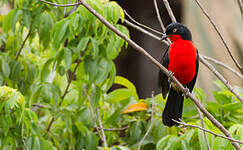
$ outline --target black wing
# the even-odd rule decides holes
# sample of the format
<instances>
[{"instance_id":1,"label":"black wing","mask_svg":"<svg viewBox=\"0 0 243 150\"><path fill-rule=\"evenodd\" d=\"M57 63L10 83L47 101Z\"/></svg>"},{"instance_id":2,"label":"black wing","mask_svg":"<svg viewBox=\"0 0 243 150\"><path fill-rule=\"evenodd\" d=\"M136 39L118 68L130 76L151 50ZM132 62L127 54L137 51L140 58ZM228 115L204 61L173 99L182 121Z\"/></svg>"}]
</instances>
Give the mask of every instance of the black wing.
<instances>
[{"instance_id":1,"label":"black wing","mask_svg":"<svg viewBox=\"0 0 243 150\"><path fill-rule=\"evenodd\" d=\"M198 73L199 65L199 57L198 50L195 51L197 51L196 62L196 70L195 75L191 82L185 86L187 86L187 89L188 87L191 93L193 89L196 82L197 77Z\"/></svg>"},{"instance_id":2,"label":"black wing","mask_svg":"<svg viewBox=\"0 0 243 150\"><path fill-rule=\"evenodd\" d=\"M160 69L159 74L159 87L162 87L162 94L163 98L166 98L167 94L169 90L169 87L168 78L166 74L164 74ZM166 68L168 69L169 59L169 55L168 50L169 52L169 46L166 51L165 51L160 63Z\"/></svg>"}]
</instances>

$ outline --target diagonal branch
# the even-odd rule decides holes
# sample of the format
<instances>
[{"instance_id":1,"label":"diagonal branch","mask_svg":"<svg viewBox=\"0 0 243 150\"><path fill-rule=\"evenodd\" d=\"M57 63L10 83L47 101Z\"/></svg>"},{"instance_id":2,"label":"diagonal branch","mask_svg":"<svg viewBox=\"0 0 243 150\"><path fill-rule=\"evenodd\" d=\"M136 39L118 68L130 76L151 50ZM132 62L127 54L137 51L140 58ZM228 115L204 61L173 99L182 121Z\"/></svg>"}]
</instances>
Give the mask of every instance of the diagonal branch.
<instances>
[{"instance_id":1,"label":"diagonal branch","mask_svg":"<svg viewBox=\"0 0 243 150\"><path fill-rule=\"evenodd\" d=\"M240 143L238 144L243 144L243 141L241 141L228 137L218 134L206 129L196 125L188 124L182 121L178 121L173 119L173 121L177 122L177 123L182 125L186 127L192 127L197 128L201 130L209 133L222 138L229 140L233 142Z\"/></svg>"},{"instance_id":2,"label":"diagonal branch","mask_svg":"<svg viewBox=\"0 0 243 150\"><path fill-rule=\"evenodd\" d=\"M216 76L220 79L229 90L239 99L242 104L243 102L243 98L236 92L235 91L231 85L229 83L216 69L210 64L200 55L199 56L200 61L212 71L215 75Z\"/></svg>"},{"instance_id":3,"label":"diagonal branch","mask_svg":"<svg viewBox=\"0 0 243 150\"><path fill-rule=\"evenodd\" d=\"M68 83L65 90L63 96L62 94L61 100L58 105L58 106L62 106L61 105L65 97L68 92L70 86L76 71L78 67L81 62L80 58L79 60L78 60L73 72L71 74L70 78L68 79ZM55 120L55 119L53 116L50 122L47 127L46 132L48 133L49 132L51 127Z\"/></svg>"},{"instance_id":4,"label":"diagonal branch","mask_svg":"<svg viewBox=\"0 0 243 150\"><path fill-rule=\"evenodd\" d=\"M81 2L83 1L76 2L78 3L68 4L59 4L50 2L43 0L38 0L45 3L51 5L58 7L66 7L77 6L83 3Z\"/></svg>"},{"instance_id":5,"label":"diagonal branch","mask_svg":"<svg viewBox=\"0 0 243 150\"><path fill-rule=\"evenodd\" d=\"M212 25L219 36L225 47L230 55L234 62L237 67L241 72L243 75L243 69L237 61L233 54L231 49L229 47L224 38L222 34L219 30L218 26L216 24L209 15L206 11L202 5L199 1L200 0L195 0L195 1L202 11L203 13L208 19Z\"/></svg>"},{"instance_id":6,"label":"diagonal branch","mask_svg":"<svg viewBox=\"0 0 243 150\"><path fill-rule=\"evenodd\" d=\"M107 27L123 39L130 44L133 48L146 57L149 61L155 65L168 76L169 76L169 71L164 67L155 59L140 46L133 41L123 33L121 32L110 23L106 20L91 7L84 1L81 1L81 5L82 5L95 16ZM183 92L185 96L191 99L195 104L205 115L215 126L221 130L224 134L230 138L234 138L232 136L224 126L209 113L200 102L196 99L194 95L187 91L190 91L184 87L173 75L171 78L173 82L177 85L178 89ZM231 141L232 145L238 150L240 150L240 148L238 144L234 142Z\"/></svg>"},{"instance_id":7,"label":"diagonal branch","mask_svg":"<svg viewBox=\"0 0 243 150\"><path fill-rule=\"evenodd\" d=\"M157 0L153 0L155 9L156 10L157 18L159 22L163 33L165 32L165 28L160 15L157 3Z\"/></svg>"},{"instance_id":8,"label":"diagonal branch","mask_svg":"<svg viewBox=\"0 0 243 150\"><path fill-rule=\"evenodd\" d=\"M169 4L168 0L163 0L163 2L171 19L173 23L174 22L177 22L172 10Z\"/></svg>"},{"instance_id":9,"label":"diagonal branch","mask_svg":"<svg viewBox=\"0 0 243 150\"><path fill-rule=\"evenodd\" d=\"M31 29L29 29L29 31L27 35L21 45L21 46L16 55L15 60L19 60L18 59L23 48L27 40L31 34Z\"/></svg>"},{"instance_id":10,"label":"diagonal branch","mask_svg":"<svg viewBox=\"0 0 243 150\"><path fill-rule=\"evenodd\" d=\"M242 20L243 18L243 4L242 0L237 0L238 5L239 5L241 16Z\"/></svg>"},{"instance_id":11,"label":"diagonal branch","mask_svg":"<svg viewBox=\"0 0 243 150\"><path fill-rule=\"evenodd\" d=\"M134 19L124 10L125 15L132 21L139 26L151 31L160 35L164 35L162 33L145 25L138 22Z\"/></svg>"},{"instance_id":12,"label":"diagonal branch","mask_svg":"<svg viewBox=\"0 0 243 150\"><path fill-rule=\"evenodd\" d=\"M225 64L215 59L201 54L202 57L207 60L212 62L225 68L226 69L227 69L233 73L240 78L243 79L243 75L236 71L232 68Z\"/></svg>"}]
</instances>

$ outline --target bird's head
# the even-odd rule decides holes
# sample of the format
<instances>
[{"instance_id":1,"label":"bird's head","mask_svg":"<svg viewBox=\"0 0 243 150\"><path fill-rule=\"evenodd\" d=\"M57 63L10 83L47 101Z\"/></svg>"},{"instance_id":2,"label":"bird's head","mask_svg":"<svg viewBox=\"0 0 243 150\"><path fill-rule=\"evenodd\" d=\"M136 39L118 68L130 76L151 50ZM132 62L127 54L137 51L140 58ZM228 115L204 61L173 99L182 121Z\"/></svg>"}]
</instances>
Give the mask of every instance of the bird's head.
<instances>
[{"instance_id":1,"label":"bird's head","mask_svg":"<svg viewBox=\"0 0 243 150\"><path fill-rule=\"evenodd\" d=\"M192 36L190 30L184 25L180 23L172 23L170 24L166 27L166 29L165 33L162 37L162 41L163 40L167 38L169 38L172 42L176 42L175 41L183 39L183 40L187 40L191 41L192 40Z\"/></svg>"}]
</instances>

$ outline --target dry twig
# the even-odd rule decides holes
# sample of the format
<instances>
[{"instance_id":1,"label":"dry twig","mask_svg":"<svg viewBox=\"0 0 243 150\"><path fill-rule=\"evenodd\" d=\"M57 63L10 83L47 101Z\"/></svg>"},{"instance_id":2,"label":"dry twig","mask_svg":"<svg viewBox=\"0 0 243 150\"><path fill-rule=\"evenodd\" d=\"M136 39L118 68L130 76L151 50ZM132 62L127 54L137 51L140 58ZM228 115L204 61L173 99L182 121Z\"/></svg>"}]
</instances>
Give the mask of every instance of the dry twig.
<instances>
[{"instance_id":1,"label":"dry twig","mask_svg":"<svg viewBox=\"0 0 243 150\"><path fill-rule=\"evenodd\" d=\"M97 107L97 110L96 108L97 116L99 124L100 129L102 134L104 145L106 147L108 147L106 140L106 139L103 127L99 113L99 109Z\"/></svg>"},{"instance_id":2,"label":"dry twig","mask_svg":"<svg viewBox=\"0 0 243 150\"><path fill-rule=\"evenodd\" d=\"M196 125L188 124L182 121L183 120L179 121L173 119L173 121L177 122L177 123L182 125L186 127L192 127L197 128L201 130L209 133L222 138L229 140L233 142L240 143L238 144L243 144L243 141L240 141L233 138L228 137L218 134L206 129Z\"/></svg>"},{"instance_id":3,"label":"dry twig","mask_svg":"<svg viewBox=\"0 0 243 150\"><path fill-rule=\"evenodd\" d=\"M155 10L156 10L157 18L159 22L163 33L165 32L165 28L160 15L157 3L157 0L152 1L154 2Z\"/></svg>"},{"instance_id":4,"label":"dry twig","mask_svg":"<svg viewBox=\"0 0 243 150\"><path fill-rule=\"evenodd\" d=\"M223 67L227 69L233 73L240 78L243 79L243 75L236 71L232 68L221 62L213 58L200 54L203 58L214 63Z\"/></svg>"},{"instance_id":5,"label":"dry twig","mask_svg":"<svg viewBox=\"0 0 243 150\"><path fill-rule=\"evenodd\" d=\"M215 75L216 76L220 79L229 90L241 101L242 104L243 102L243 98L236 92L235 91L231 85L229 83L216 69L210 64L200 55L199 56L200 61L212 71Z\"/></svg>"},{"instance_id":6,"label":"dry twig","mask_svg":"<svg viewBox=\"0 0 243 150\"><path fill-rule=\"evenodd\" d=\"M198 112L199 116L201 122L202 128L206 128L205 127L202 114L200 110L199 110L197 106L196 108ZM206 131L203 131L204 138L207 146L208 150L211 150L207 136Z\"/></svg>"},{"instance_id":7,"label":"dry twig","mask_svg":"<svg viewBox=\"0 0 243 150\"><path fill-rule=\"evenodd\" d=\"M21 46L18 51L16 55L15 60L19 60L18 59L23 48L27 40L31 34L31 29L29 29L29 31L27 35L21 45Z\"/></svg>"},{"instance_id":8,"label":"dry twig","mask_svg":"<svg viewBox=\"0 0 243 150\"><path fill-rule=\"evenodd\" d=\"M171 22L176 22L176 19L170 6L168 0L163 0L163 2L171 19L173 21Z\"/></svg>"},{"instance_id":9,"label":"dry twig","mask_svg":"<svg viewBox=\"0 0 243 150\"><path fill-rule=\"evenodd\" d=\"M242 20L243 18L243 4L242 0L237 0L240 10Z\"/></svg>"},{"instance_id":10,"label":"dry twig","mask_svg":"<svg viewBox=\"0 0 243 150\"><path fill-rule=\"evenodd\" d=\"M127 42L136 50L146 57L149 61L155 65L160 68L160 70L164 72L168 77L169 75L169 74L168 70L164 67L156 60L141 47L138 45L124 34L124 33L121 32L106 20L98 13L84 1L81 1L81 5L82 5L87 9L106 26L115 33ZM226 128L225 130L223 125L212 116L203 106L195 97L194 95L190 93L188 89L184 88L184 87L174 76L170 78L172 79L172 80L177 86L184 94L186 96L192 100L196 105L205 115L211 122L227 136L230 138L233 138ZM238 144L232 141L231 140L232 145L238 150L240 150L240 148Z\"/></svg>"},{"instance_id":11,"label":"dry twig","mask_svg":"<svg viewBox=\"0 0 243 150\"><path fill-rule=\"evenodd\" d=\"M237 61L232 52L232 50L231 50L226 42L226 41L223 36L219 30L218 26L216 24L206 11L202 5L199 1L200 0L195 0L198 6L199 6L203 13L208 19L212 25L219 36L225 47L233 60L238 69L242 72L240 73L243 73L243 69Z\"/></svg>"},{"instance_id":12,"label":"dry twig","mask_svg":"<svg viewBox=\"0 0 243 150\"><path fill-rule=\"evenodd\" d=\"M139 143L137 150L140 150L141 147L143 142L144 142L145 139L148 135L151 129L152 129L154 116L154 91L152 91L152 105L151 112L152 110L151 115L151 122L149 126L147 131L146 132L144 136Z\"/></svg>"}]
</instances>

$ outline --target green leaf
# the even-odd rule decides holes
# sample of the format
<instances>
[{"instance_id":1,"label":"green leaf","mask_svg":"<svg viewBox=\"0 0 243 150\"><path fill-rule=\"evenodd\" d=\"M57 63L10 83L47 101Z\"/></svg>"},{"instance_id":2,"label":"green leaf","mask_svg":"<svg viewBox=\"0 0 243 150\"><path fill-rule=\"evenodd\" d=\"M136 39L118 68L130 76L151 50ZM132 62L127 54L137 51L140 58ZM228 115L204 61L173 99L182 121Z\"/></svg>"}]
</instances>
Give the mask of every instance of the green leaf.
<instances>
[{"instance_id":1,"label":"green leaf","mask_svg":"<svg viewBox=\"0 0 243 150\"><path fill-rule=\"evenodd\" d=\"M64 19L60 21L55 24L53 31L53 39L54 45L57 49L58 48L60 44L64 39L63 39L65 35L68 28L69 20L65 19Z\"/></svg>"},{"instance_id":2,"label":"green leaf","mask_svg":"<svg viewBox=\"0 0 243 150\"><path fill-rule=\"evenodd\" d=\"M2 67L3 75L8 78L10 74L10 68L8 63L4 60L2 60Z\"/></svg>"},{"instance_id":3,"label":"green leaf","mask_svg":"<svg viewBox=\"0 0 243 150\"><path fill-rule=\"evenodd\" d=\"M49 68L50 64L52 63L54 59L52 58L50 58L50 60L49 58L43 66L41 70L41 80L42 82L46 82L48 80L51 70Z\"/></svg>"},{"instance_id":4,"label":"green leaf","mask_svg":"<svg viewBox=\"0 0 243 150\"><path fill-rule=\"evenodd\" d=\"M121 85L129 89L130 91L131 89L132 95L133 96L137 99L135 100L139 100L138 95L136 89L137 88L133 85L134 84L125 78L121 76L116 76L115 79L114 83L117 84Z\"/></svg>"},{"instance_id":5,"label":"green leaf","mask_svg":"<svg viewBox=\"0 0 243 150\"><path fill-rule=\"evenodd\" d=\"M64 48L64 60L66 69L69 69L71 65L72 61L72 51L70 49L66 48Z\"/></svg>"},{"instance_id":6,"label":"green leaf","mask_svg":"<svg viewBox=\"0 0 243 150\"><path fill-rule=\"evenodd\" d=\"M78 52L83 52L86 48L88 44L90 37L83 37L85 38L81 38L81 39L77 47L77 49L80 51Z\"/></svg>"},{"instance_id":7,"label":"green leaf","mask_svg":"<svg viewBox=\"0 0 243 150\"><path fill-rule=\"evenodd\" d=\"M91 39L92 47L92 55L94 58L98 56L99 50L98 44L96 40L93 38Z\"/></svg>"},{"instance_id":8,"label":"green leaf","mask_svg":"<svg viewBox=\"0 0 243 150\"><path fill-rule=\"evenodd\" d=\"M105 97L105 101L109 102L110 103L116 103L120 101L125 100L132 96L132 93L130 89L122 88L120 89L115 90L110 93Z\"/></svg>"}]
</instances>

